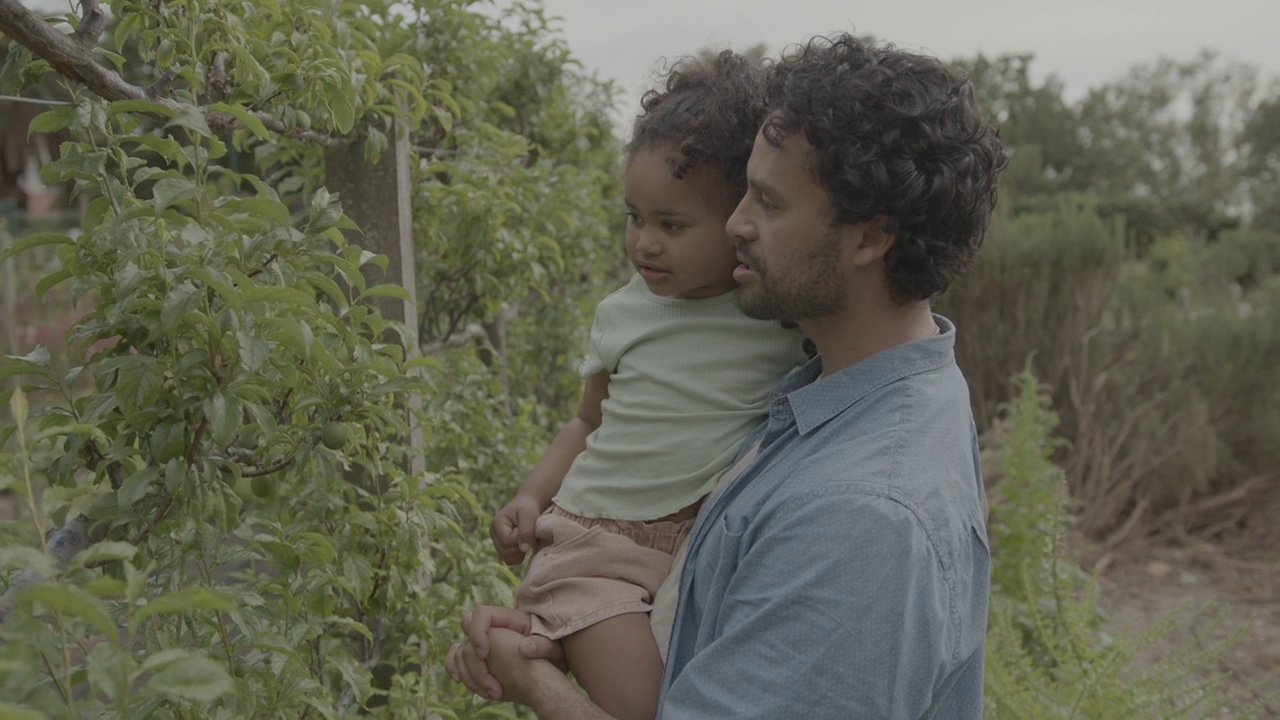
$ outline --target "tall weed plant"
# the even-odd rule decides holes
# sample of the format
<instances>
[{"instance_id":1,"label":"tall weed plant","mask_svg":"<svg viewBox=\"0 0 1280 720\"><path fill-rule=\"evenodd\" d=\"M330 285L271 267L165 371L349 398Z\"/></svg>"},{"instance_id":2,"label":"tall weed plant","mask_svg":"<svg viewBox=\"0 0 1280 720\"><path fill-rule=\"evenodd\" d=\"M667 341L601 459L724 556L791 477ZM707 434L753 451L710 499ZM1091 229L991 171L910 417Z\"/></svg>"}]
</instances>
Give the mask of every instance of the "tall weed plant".
<instances>
[{"instance_id":1,"label":"tall weed plant","mask_svg":"<svg viewBox=\"0 0 1280 720\"><path fill-rule=\"evenodd\" d=\"M1072 522L1066 492L1066 474L1052 460L1061 441L1053 435L1059 419L1052 408L1048 389L1028 369L1014 377L1015 398L1002 407L1002 415L986 438L997 447L992 473L997 479L991 491L992 590L985 663L985 716L993 719L1166 720L1173 718L1257 718L1260 707L1226 688L1216 668L1219 657L1234 638L1206 646L1190 640L1152 661L1145 659L1154 643L1209 609L1193 609L1160 619L1136 636L1114 637L1101 630L1104 617L1095 604L1096 585L1070 555L1063 537Z\"/></svg>"}]
</instances>

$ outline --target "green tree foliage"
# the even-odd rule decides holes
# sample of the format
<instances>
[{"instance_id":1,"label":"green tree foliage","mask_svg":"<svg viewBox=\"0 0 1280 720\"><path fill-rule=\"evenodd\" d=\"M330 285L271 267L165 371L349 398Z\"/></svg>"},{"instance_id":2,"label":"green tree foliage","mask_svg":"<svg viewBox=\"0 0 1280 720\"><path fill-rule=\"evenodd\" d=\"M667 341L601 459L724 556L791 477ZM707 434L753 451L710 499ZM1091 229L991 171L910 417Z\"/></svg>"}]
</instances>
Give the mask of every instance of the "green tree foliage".
<instances>
[{"instance_id":1,"label":"green tree foliage","mask_svg":"<svg viewBox=\"0 0 1280 720\"><path fill-rule=\"evenodd\" d=\"M1068 101L1061 81L1053 75L1038 83L1031 78L1031 55L1010 55L959 61L974 78L980 98L1015 154L1002 186L1007 200L1018 210L1032 197L1060 192L1081 192L1093 195L1103 216L1122 215L1135 239L1147 244L1157 236L1177 231L1194 240L1215 239L1223 231L1253 220L1270 223L1277 144L1270 139L1280 84L1262 80L1255 67L1227 62L1207 50L1187 62L1166 58L1133 67L1123 78L1088 90L1079 101Z\"/></svg>"},{"instance_id":2,"label":"green tree foliage","mask_svg":"<svg viewBox=\"0 0 1280 720\"><path fill-rule=\"evenodd\" d=\"M72 131L45 180L70 182L88 203L82 234L30 236L12 250L55 245L61 266L39 289L68 284L86 312L66 336L71 374L63 376L45 349L0 364L0 375L21 379L22 389L3 394L19 420L0 434L0 484L25 499L19 520L0 524L0 589L7 589L0 643L0 715L55 717L241 717L468 716L487 712L448 683L439 665L462 610L478 602L509 602L513 578L489 550L484 531L489 511L541 449L574 392L572 348L581 344L590 305L615 268L616 149L606 115L611 90L580 73L535 2L483 14L466 2L116 2L107 42L95 52L129 83L152 87L152 98L107 102L74 85L76 103L42 115L36 129ZM389 145L397 118L412 126L414 222L424 357L413 359L371 300L407 296L403 288L375 280L386 260L345 240L355 212L325 188L324 153L334 143L362 142L372 162ZM9 91L53 75L52 65L17 47L4 77ZM410 432L423 435L426 470L411 473Z\"/></svg>"}]
</instances>

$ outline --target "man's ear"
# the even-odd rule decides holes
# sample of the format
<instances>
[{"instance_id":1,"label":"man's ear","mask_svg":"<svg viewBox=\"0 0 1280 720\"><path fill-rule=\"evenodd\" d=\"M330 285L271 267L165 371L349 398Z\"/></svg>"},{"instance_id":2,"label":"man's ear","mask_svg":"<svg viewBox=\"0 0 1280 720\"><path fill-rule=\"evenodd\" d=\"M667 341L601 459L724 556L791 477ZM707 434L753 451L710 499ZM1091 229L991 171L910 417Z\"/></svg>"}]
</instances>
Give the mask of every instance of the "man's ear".
<instances>
[{"instance_id":1,"label":"man's ear","mask_svg":"<svg viewBox=\"0 0 1280 720\"><path fill-rule=\"evenodd\" d=\"M897 234L895 224L887 216L877 215L869 221L845 226L847 247L851 249L851 260L855 266L866 266L882 260L896 240Z\"/></svg>"}]
</instances>

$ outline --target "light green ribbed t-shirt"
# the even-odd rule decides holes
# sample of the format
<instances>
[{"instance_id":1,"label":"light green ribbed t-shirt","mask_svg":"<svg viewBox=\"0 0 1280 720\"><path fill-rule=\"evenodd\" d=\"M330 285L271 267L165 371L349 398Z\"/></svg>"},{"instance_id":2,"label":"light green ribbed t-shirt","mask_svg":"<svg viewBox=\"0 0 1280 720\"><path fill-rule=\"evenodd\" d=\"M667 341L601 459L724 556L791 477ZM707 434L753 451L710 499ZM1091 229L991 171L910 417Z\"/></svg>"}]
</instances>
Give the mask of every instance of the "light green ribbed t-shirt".
<instances>
[{"instance_id":1,"label":"light green ribbed t-shirt","mask_svg":"<svg viewBox=\"0 0 1280 720\"><path fill-rule=\"evenodd\" d=\"M711 298L691 300L666 298L652 294L638 275L628 285L599 303L592 328L589 353L580 370L584 378L606 369L610 374L608 397L602 404L602 421L567 474L554 501L566 510L583 516L630 520L653 520L686 507L711 490L720 474L729 468L745 436L767 413L768 395L786 373L806 360L800 330L782 328L778 322L746 318L737 305L737 291Z\"/></svg>"}]
</instances>

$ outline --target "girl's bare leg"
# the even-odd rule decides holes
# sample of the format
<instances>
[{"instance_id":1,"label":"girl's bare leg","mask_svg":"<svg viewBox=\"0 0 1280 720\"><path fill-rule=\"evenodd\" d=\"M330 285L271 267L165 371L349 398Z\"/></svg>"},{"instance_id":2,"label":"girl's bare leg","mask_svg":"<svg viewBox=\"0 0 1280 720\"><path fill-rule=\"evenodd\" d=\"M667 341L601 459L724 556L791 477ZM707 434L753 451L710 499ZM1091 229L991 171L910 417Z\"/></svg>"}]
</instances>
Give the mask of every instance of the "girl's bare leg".
<instances>
[{"instance_id":1,"label":"girl's bare leg","mask_svg":"<svg viewBox=\"0 0 1280 720\"><path fill-rule=\"evenodd\" d=\"M569 669L597 706L620 720L653 720L656 714L663 668L647 613L630 613L613 617L563 638L562 643Z\"/></svg>"}]
</instances>

